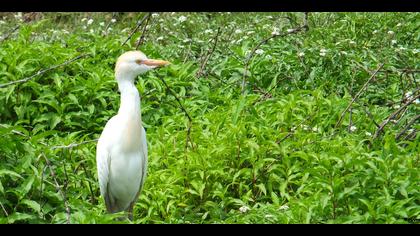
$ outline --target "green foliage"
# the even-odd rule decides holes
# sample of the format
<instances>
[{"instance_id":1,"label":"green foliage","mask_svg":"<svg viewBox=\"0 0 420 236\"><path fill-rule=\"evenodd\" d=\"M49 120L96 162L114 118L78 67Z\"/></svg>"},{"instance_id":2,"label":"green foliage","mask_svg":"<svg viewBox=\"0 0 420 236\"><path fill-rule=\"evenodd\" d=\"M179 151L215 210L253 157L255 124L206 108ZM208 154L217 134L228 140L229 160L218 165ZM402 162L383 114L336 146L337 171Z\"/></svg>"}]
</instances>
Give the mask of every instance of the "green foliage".
<instances>
[{"instance_id":1,"label":"green foliage","mask_svg":"<svg viewBox=\"0 0 420 236\"><path fill-rule=\"evenodd\" d=\"M142 97L142 120L147 132L149 152L149 170L143 191L135 207L133 223L414 223L420 221L419 162L419 123L414 122L407 133L415 133L408 138L395 138L419 112L418 100L386 126L378 138L372 138L376 130L375 122L380 123L396 110L408 92L418 93L418 74L402 71L408 68L419 71L419 13L310 13L309 18L309 31L276 38L261 46L245 72L244 63L252 48L276 30L283 32L302 23L303 13L161 13L153 16L140 49L151 58L161 58L173 62L172 66L148 73L138 80L137 85ZM35 76L26 82L0 87L0 223L130 223L126 220L118 220L123 214L106 215L104 203L100 196L96 173L95 142L80 143L98 138L105 124L118 110L119 96L113 73L115 60L123 52L134 48L141 33L137 32L125 45L121 46L143 14L115 14L116 22L111 22L111 14L44 13L43 20L23 24L11 14L0 25L1 32L9 32L17 23L22 26L0 45L0 84L27 78L42 70L63 63L83 53L87 56ZM366 70L374 70L383 62L384 68L356 101L339 126L335 127L343 111L370 76ZM219 25L222 29L216 46L199 78L197 74L212 45ZM162 79L168 84L192 119L191 125L175 97L169 92ZM245 94L240 93L244 73L248 73Z\"/></svg>"}]
</instances>

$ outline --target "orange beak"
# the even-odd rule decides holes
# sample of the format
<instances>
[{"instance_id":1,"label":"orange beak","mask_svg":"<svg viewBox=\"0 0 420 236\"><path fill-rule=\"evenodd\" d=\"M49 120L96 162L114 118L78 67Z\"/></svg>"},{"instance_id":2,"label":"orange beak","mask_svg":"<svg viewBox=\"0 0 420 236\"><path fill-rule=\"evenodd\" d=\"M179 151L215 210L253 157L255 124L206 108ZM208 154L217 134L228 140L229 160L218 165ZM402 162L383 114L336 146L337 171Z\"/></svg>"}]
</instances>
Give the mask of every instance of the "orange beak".
<instances>
[{"instance_id":1,"label":"orange beak","mask_svg":"<svg viewBox=\"0 0 420 236\"><path fill-rule=\"evenodd\" d=\"M141 63L142 64L149 66L159 67L164 66L170 64L170 62L163 60L148 59L146 60L142 60Z\"/></svg>"}]
</instances>

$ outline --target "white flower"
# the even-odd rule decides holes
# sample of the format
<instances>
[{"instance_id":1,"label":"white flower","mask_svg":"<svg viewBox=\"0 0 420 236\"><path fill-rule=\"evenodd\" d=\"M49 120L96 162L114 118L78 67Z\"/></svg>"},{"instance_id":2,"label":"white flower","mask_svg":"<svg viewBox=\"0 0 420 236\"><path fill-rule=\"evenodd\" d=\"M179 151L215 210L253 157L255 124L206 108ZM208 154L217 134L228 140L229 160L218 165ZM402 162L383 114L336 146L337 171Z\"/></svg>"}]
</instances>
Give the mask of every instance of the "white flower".
<instances>
[{"instance_id":1,"label":"white flower","mask_svg":"<svg viewBox=\"0 0 420 236\"><path fill-rule=\"evenodd\" d=\"M236 29L235 32L235 34L241 34L242 32L242 30L238 29Z\"/></svg>"},{"instance_id":2,"label":"white flower","mask_svg":"<svg viewBox=\"0 0 420 236\"><path fill-rule=\"evenodd\" d=\"M116 21L116 19L114 17L112 20L111 18L111 23L115 23Z\"/></svg>"},{"instance_id":3,"label":"white flower","mask_svg":"<svg viewBox=\"0 0 420 236\"><path fill-rule=\"evenodd\" d=\"M186 21L187 19L188 18L184 16L180 16L178 19L178 23L179 21L181 23Z\"/></svg>"},{"instance_id":4,"label":"white flower","mask_svg":"<svg viewBox=\"0 0 420 236\"><path fill-rule=\"evenodd\" d=\"M409 128L408 133L410 133L414 132L414 129L410 129Z\"/></svg>"},{"instance_id":5,"label":"white flower","mask_svg":"<svg viewBox=\"0 0 420 236\"><path fill-rule=\"evenodd\" d=\"M294 31L294 29L287 29L287 32L290 33Z\"/></svg>"},{"instance_id":6,"label":"white flower","mask_svg":"<svg viewBox=\"0 0 420 236\"><path fill-rule=\"evenodd\" d=\"M394 105L393 106L394 109L399 109L400 107L400 105L398 104L396 104Z\"/></svg>"},{"instance_id":7,"label":"white flower","mask_svg":"<svg viewBox=\"0 0 420 236\"><path fill-rule=\"evenodd\" d=\"M412 96L412 92L411 91L407 91L409 92L405 93L405 98L407 99L411 97Z\"/></svg>"},{"instance_id":8,"label":"white flower","mask_svg":"<svg viewBox=\"0 0 420 236\"><path fill-rule=\"evenodd\" d=\"M192 40L188 38L187 38L182 41L185 43L190 42Z\"/></svg>"},{"instance_id":9,"label":"white flower","mask_svg":"<svg viewBox=\"0 0 420 236\"><path fill-rule=\"evenodd\" d=\"M5 21L1 20L0 19L0 24L5 24Z\"/></svg>"},{"instance_id":10,"label":"white flower","mask_svg":"<svg viewBox=\"0 0 420 236\"><path fill-rule=\"evenodd\" d=\"M275 35L279 35L280 33L279 34L279 29L276 27L274 27L272 33L270 34Z\"/></svg>"},{"instance_id":11,"label":"white flower","mask_svg":"<svg viewBox=\"0 0 420 236\"><path fill-rule=\"evenodd\" d=\"M317 127L313 127L312 130L314 132L319 132L321 130Z\"/></svg>"},{"instance_id":12,"label":"white flower","mask_svg":"<svg viewBox=\"0 0 420 236\"><path fill-rule=\"evenodd\" d=\"M260 55L264 53L265 52L261 49L257 49L255 52L255 53Z\"/></svg>"},{"instance_id":13,"label":"white flower","mask_svg":"<svg viewBox=\"0 0 420 236\"><path fill-rule=\"evenodd\" d=\"M22 12L18 12L15 16L14 14L15 19L21 19L22 17Z\"/></svg>"},{"instance_id":14,"label":"white flower","mask_svg":"<svg viewBox=\"0 0 420 236\"><path fill-rule=\"evenodd\" d=\"M340 51L341 54L344 55L348 55L348 53L344 51Z\"/></svg>"},{"instance_id":15,"label":"white flower","mask_svg":"<svg viewBox=\"0 0 420 236\"><path fill-rule=\"evenodd\" d=\"M396 44L397 42L397 40L393 40L392 39L391 44Z\"/></svg>"},{"instance_id":16,"label":"white flower","mask_svg":"<svg viewBox=\"0 0 420 236\"><path fill-rule=\"evenodd\" d=\"M303 130L307 131L310 130L310 127L306 125L302 125L300 126L304 129Z\"/></svg>"},{"instance_id":17,"label":"white flower","mask_svg":"<svg viewBox=\"0 0 420 236\"><path fill-rule=\"evenodd\" d=\"M81 21L82 22L86 21L88 19L86 18L82 18Z\"/></svg>"},{"instance_id":18,"label":"white flower","mask_svg":"<svg viewBox=\"0 0 420 236\"><path fill-rule=\"evenodd\" d=\"M206 34L210 34L214 32L210 29L208 29L203 32Z\"/></svg>"},{"instance_id":19,"label":"white flower","mask_svg":"<svg viewBox=\"0 0 420 236\"><path fill-rule=\"evenodd\" d=\"M355 126L351 126L350 129L351 132L353 132L357 130L357 127Z\"/></svg>"},{"instance_id":20,"label":"white flower","mask_svg":"<svg viewBox=\"0 0 420 236\"><path fill-rule=\"evenodd\" d=\"M151 17L152 16L154 18L158 17L160 15L157 13L152 13Z\"/></svg>"},{"instance_id":21,"label":"white flower","mask_svg":"<svg viewBox=\"0 0 420 236\"><path fill-rule=\"evenodd\" d=\"M270 16L265 17L268 19L272 19L274 17Z\"/></svg>"},{"instance_id":22,"label":"white flower","mask_svg":"<svg viewBox=\"0 0 420 236\"><path fill-rule=\"evenodd\" d=\"M89 19L87 22L87 25L91 25L93 23L93 19Z\"/></svg>"},{"instance_id":23,"label":"white flower","mask_svg":"<svg viewBox=\"0 0 420 236\"><path fill-rule=\"evenodd\" d=\"M164 37L162 36L159 37L155 40L159 41L164 39Z\"/></svg>"},{"instance_id":24,"label":"white flower","mask_svg":"<svg viewBox=\"0 0 420 236\"><path fill-rule=\"evenodd\" d=\"M246 206L241 206L239 209L239 210L241 213L245 213L250 210L250 208Z\"/></svg>"},{"instance_id":25,"label":"white flower","mask_svg":"<svg viewBox=\"0 0 420 236\"><path fill-rule=\"evenodd\" d=\"M418 49L414 49L412 50L413 54L416 54L420 51Z\"/></svg>"},{"instance_id":26,"label":"white flower","mask_svg":"<svg viewBox=\"0 0 420 236\"><path fill-rule=\"evenodd\" d=\"M374 34L378 33L378 30L375 30L371 33Z\"/></svg>"},{"instance_id":27,"label":"white flower","mask_svg":"<svg viewBox=\"0 0 420 236\"><path fill-rule=\"evenodd\" d=\"M251 31L247 32L247 35L250 35L254 33L254 31Z\"/></svg>"},{"instance_id":28,"label":"white flower","mask_svg":"<svg viewBox=\"0 0 420 236\"><path fill-rule=\"evenodd\" d=\"M386 32L390 35L394 35L395 33L392 31L391 31Z\"/></svg>"},{"instance_id":29,"label":"white flower","mask_svg":"<svg viewBox=\"0 0 420 236\"><path fill-rule=\"evenodd\" d=\"M99 24L100 26L104 26L106 24L104 22L100 22Z\"/></svg>"},{"instance_id":30,"label":"white flower","mask_svg":"<svg viewBox=\"0 0 420 236\"><path fill-rule=\"evenodd\" d=\"M272 56L270 55L266 55L266 59L271 60L272 58Z\"/></svg>"},{"instance_id":31,"label":"white flower","mask_svg":"<svg viewBox=\"0 0 420 236\"><path fill-rule=\"evenodd\" d=\"M420 99L416 99L414 102L414 104L420 104Z\"/></svg>"},{"instance_id":32,"label":"white flower","mask_svg":"<svg viewBox=\"0 0 420 236\"><path fill-rule=\"evenodd\" d=\"M110 27L106 30L108 31L112 31L113 30L112 27Z\"/></svg>"},{"instance_id":33,"label":"white flower","mask_svg":"<svg viewBox=\"0 0 420 236\"><path fill-rule=\"evenodd\" d=\"M355 41L351 40L348 42L353 45L357 44L356 43Z\"/></svg>"},{"instance_id":34,"label":"white flower","mask_svg":"<svg viewBox=\"0 0 420 236\"><path fill-rule=\"evenodd\" d=\"M372 136L372 133L366 131L365 134L367 136Z\"/></svg>"},{"instance_id":35,"label":"white flower","mask_svg":"<svg viewBox=\"0 0 420 236\"><path fill-rule=\"evenodd\" d=\"M300 52L299 51L298 56L301 57L305 56L305 53L304 52Z\"/></svg>"},{"instance_id":36,"label":"white flower","mask_svg":"<svg viewBox=\"0 0 420 236\"><path fill-rule=\"evenodd\" d=\"M326 53L322 52L319 54L319 55L323 57L326 56Z\"/></svg>"},{"instance_id":37,"label":"white flower","mask_svg":"<svg viewBox=\"0 0 420 236\"><path fill-rule=\"evenodd\" d=\"M93 35L94 31L93 29L92 29L90 29L90 33L92 33Z\"/></svg>"},{"instance_id":38,"label":"white flower","mask_svg":"<svg viewBox=\"0 0 420 236\"><path fill-rule=\"evenodd\" d=\"M61 31L65 34L69 34L70 33L66 30L64 29Z\"/></svg>"},{"instance_id":39,"label":"white flower","mask_svg":"<svg viewBox=\"0 0 420 236\"><path fill-rule=\"evenodd\" d=\"M279 210L288 210L289 208L289 206L287 205L283 205L279 207Z\"/></svg>"},{"instance_id":40,"label":"white flower","mask_svg":"<svg viewBox=\"0 0 420 236\"><path fill-rule=\"evenodd\" d=\"M274 216L270 214L268 214L264 216L266 217L264 218L273 218Z\"/></svg>"},{"instance_id":41,"label":"white flower","mask_svg":"<svg viewBox=\"0 0 420 236\"><path fill-rule=\"evenodd\" d=\"M400 24L399 22L396 26L398 27L402 26L401 22Z\"/></svg>"},{"instance_id":42,"label":"white flower","mask_svg":"<svg viewBox=\"0 0 420 236\"><path fill-rule=\"evenodd\" d=\"M321 53L326 53L327 51L327 50L323 48L321 49L320 50Z\"/></svg>"}]
</instances>

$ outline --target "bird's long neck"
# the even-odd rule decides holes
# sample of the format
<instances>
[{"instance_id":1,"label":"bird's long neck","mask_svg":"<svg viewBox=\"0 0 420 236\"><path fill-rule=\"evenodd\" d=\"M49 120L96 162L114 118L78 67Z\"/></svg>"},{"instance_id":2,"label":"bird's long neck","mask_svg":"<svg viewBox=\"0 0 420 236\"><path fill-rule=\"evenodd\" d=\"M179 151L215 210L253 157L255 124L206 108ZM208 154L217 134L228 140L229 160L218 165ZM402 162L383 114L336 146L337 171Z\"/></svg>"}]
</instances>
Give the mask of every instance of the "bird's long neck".
<instances>
[{"instance_id":1,"label":"bird's long neck","mask_svg":"<svg viewBox=\"0 0 420 236\"><path fill-rule=\"evenodd\" d=\"M137 89L134 84L134 79L117 79L118 83L119 90L121 94L121 100L120 107L118 113L120 115L126 116L127 118L137 120L135 121L141 123L140 97L139 93Z\"/></svg>"}]
</instances>

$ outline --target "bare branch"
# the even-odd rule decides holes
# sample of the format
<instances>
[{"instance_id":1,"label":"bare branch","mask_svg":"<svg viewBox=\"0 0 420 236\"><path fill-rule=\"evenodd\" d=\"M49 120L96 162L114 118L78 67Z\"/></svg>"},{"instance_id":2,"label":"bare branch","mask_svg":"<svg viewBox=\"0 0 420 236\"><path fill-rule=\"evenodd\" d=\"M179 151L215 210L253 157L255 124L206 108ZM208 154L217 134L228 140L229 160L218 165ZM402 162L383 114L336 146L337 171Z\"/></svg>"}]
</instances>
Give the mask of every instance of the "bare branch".
<instances>
[{"instance_id":1,"label":"bare branch","mask_svg":"<svg viewBox=\"0 0 420 236\"><path fill-rule=\"evenodd\" d=\"M204 69L209 59L213 53L216 47L221 30L221 27L219 27L216 34L212 40L213 40L213 44L212 48L208 51L206 56L201 64L200 68L196 75L198 77L200 77L201 76Z\"/></svg>"},{"instance_id":2,"label":"bare branch","mask_svg":"<svg viewBox=\"0 0 420 236\"><path fill-rule=\"evenodd\" d=\"M152 13L149 13L147 16L147 18L145 24L141 27L143 28L142 31L141 36L138 41L136 45L136 51L143 42L145 35L147 31L147 27L150 21Z\"/></svg>"},{"instance_id":3,"label":"bare branch","mask_svg":"<svg viewBox=\"0 0 420 236\"><path fill-rule=\"evenodd\" d=\"M97 139L92 139L94 140L90 140L84 141L80 143L74 143L67 145L63 145L55 146L51 147L51 150L60 149L71 149L71 148L79 146L87 143L96 142L99 140Z\"/></svg>"},{"instance_id":4,"label":"bare branch","mask_svg":"<svg viewBox=\"0 0 420 236\"><path fill-rule=\"evenodd\" d=\"M251 60L255 54L256 50L264 44L268 43L269 41L270 40L279 37L283 37L292 34L296 34L302 31L303 30L307 31L309 28L307 24L308 13L305 13L304 23L303 25L293 29L287 30L287 32L280 34L273 34L269 37L259 42L251 51L246 59L242 83L242 94L244 94L248 68Z\"/></svg>"},{"instance_id":5,"label":"bare branch","mask_svg":"<svg viewBox=\"0 0 420 236\"><path fill-rule=\"evenodd\" d=\"M163 78L159 77L160 79L164 84L169 92L173 95L180 106L181 110L183 111L190 122L192 122L192 118L191 117L182 104L180 100L172 89L171 89Z\"/></svg>"},{"instance_id":6,"label":"bare branch","mask_svg":"<svg viewBox=\"0 0 420 236\"><path fill-rule=\"evenodd\" d=\"M43 74L47 72L55 69L59 67L67 65L81 58L88 56L90 54L82 54L80 55L75 57L60 64L52 66L52 67L45 69L39 71L31 76L28 77L23 79L9 82L4 84L0 84L0 88L2 88L10 85L27 82L35 77Z\"/></svg>"},{"instance_id":7,"label":"bare branch","mask_svg":"<svg viewBox=\"0 0 420 236\"><path fill-rule=\"evenodd\" d=\"M150 15L152 14L150 13L146 14L140 21L139 20L137 26L134 28L128 37L122 44L121 46L123 46L131 39L134 34L140 27L143 23L149 16Z\"/></svg>"},{"instance_id":8,"label":"bare branch","mask_svg":"<svg viewBox=\"0 0 420 236\"><path fill-rule=\"evenodd\" d=\"M46 157L44 153L43 153L39 155L41 155L43 156L50 170L52 176L54 180L56 186L55 186L57 191L59 192L62 197L64 202L65 208L67 215L67 224L70 224L70 210L66 196L66 193L62 191L62 190L56 178L56 175L54 171L51 166L51 164L47 157Z\"/></svg>"},{"instance_id":9,"label":"bare branch","mask_svg":"<svg viewBox=\"0 0 420 236\"><path fill-rule=\"evenodd\" d=\"M400 138L403 134L407 132L407 131L420 117L420 115L416 115L413 119L410 120L403 130L399 132L396 136L396 139L400 139Z\"/></svg>"},{"instance_id":10,"label":"bare branch","mask_svg":"<svg viewBox=\"0 0 420 236\"><path fill-rule=\"evenodd\" d=\"M369 83L373 80L378 72L383 66L385 64L381 64L378 68L371 76L362 87L355 96L346 108L342 113L338 121L335 126L336 129L341 123L343 119L345 114L352 105L359 97L366 88Z\"/></svg>"},{"instance_id":11,"label":"bare branch","mask_svg":"<svg viewBox=\"0 0 420 236\"><path fill-rule=\"evenodd\" d=\"M386 119L381 123L379 127L376 131L374 135L373 139L378 138L381 133L386 125L397 115L408 106L413 103L416 99L420 98L420 93L413 97L403 105L397 110L394 112Z\"/></svg>"},{"instance_id":12,"label":"bare branch","mask_svg":"<svg viewBox=\"0 0 420 236\"><path fill-rule=\"evenodd\" d=\"M15 31L19 29L21 25L18 25L11 30L3 37L0 39L0 42L2 42L8 39Z\"/></svg>"}]
</instances>

